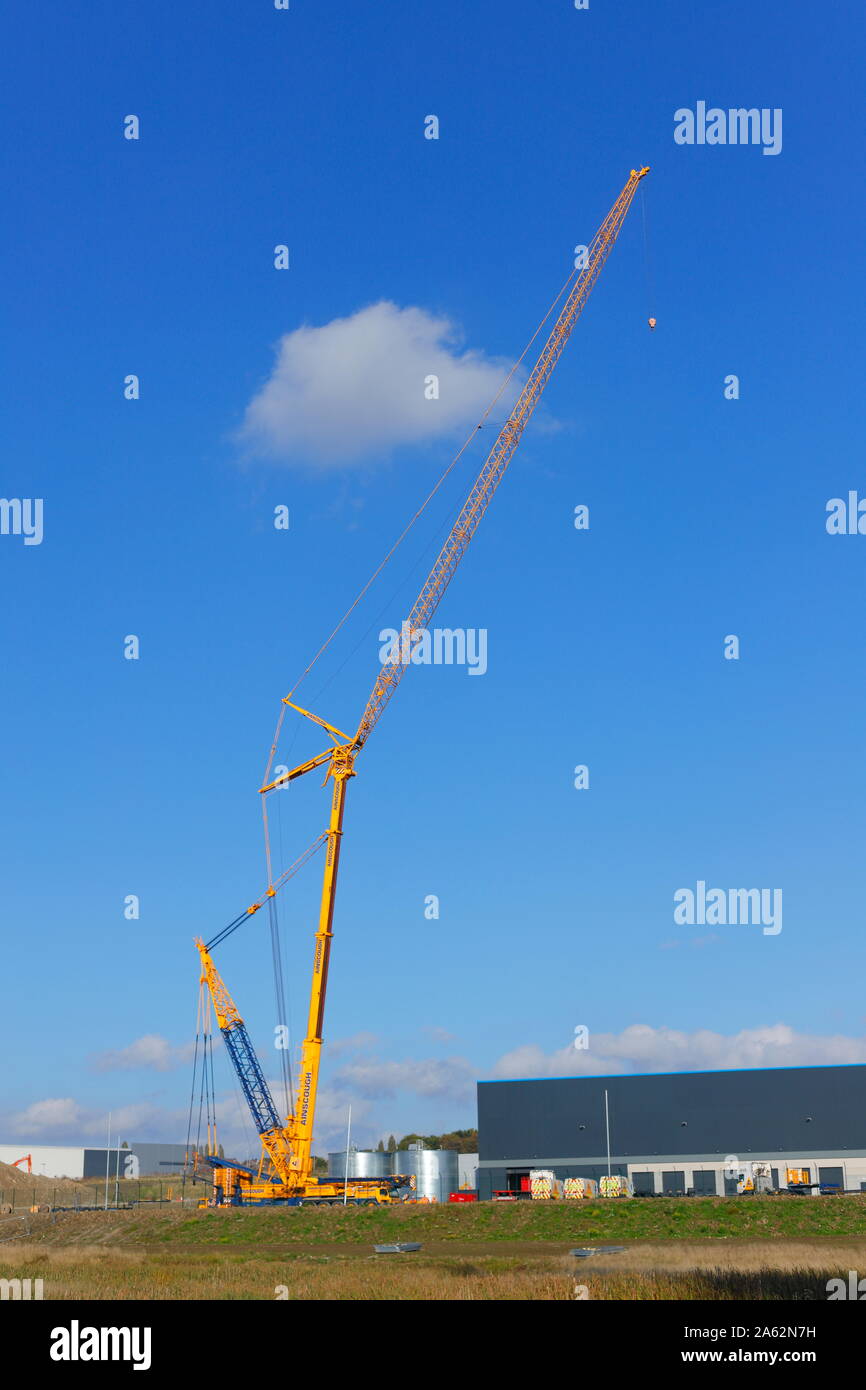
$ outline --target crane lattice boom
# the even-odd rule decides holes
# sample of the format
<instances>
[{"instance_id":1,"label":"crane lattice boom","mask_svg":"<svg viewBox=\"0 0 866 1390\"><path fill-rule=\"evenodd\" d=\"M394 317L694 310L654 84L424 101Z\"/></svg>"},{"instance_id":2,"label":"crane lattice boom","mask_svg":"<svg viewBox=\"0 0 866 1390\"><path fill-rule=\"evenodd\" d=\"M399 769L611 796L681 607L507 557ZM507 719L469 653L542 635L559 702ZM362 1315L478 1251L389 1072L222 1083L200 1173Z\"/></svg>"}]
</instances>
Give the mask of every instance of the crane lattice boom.
<instances>
[{"instance_id":1,"label":"crane lattice boom","mask_svg":"<svg viewBox=\"0 0 866 1390\"><path fill-rule=\"evenodd\" d=\"M347 736L316 714L302 709L287 698L284 702L327 731L333 739L330 747L259 789L264 794L323 765L333 783L329 824L325 832L326 856L316 937L307 1031L303 1045L296 1109L282 1128L273 1124L276 1112L241 1019L203 944L199 943L203 967L222 1030L266 1152L281 1185L319 1201L324 1187L313 1188L311 1149L322 1042L324 1012L347 782L355 775L354 762L395 691L409 663L413 635L426 628L456 570L520 442L522 435L621 229L639 183L650 170L634 170L589 246L585 266L580 270L542 350L508 418L500 432L404 624L399 659L382 666L354 736ZM235 1182L234 1193L250 1180L226 1176L220 1182ZM352 1192L363 1194L363 1184L355 1183ZM259 901L247 910L251 915L260 905ZM389 1200L380 1188L378 1200ZM283 1200L259 1196L255 1200Z\"/></svg>"},{"instance_id":2,"label":"crane lattice boom","mask_svg":"<svg viewBox=\"0 0 866 1390\"><path fill-rule=\"evenodd\" d=\"M588 248L587 263L580 272L538 359L508 419L502 429L404 625L407 640L401 647L401 659L382 668L358 727L354 742L357 748L362 747L396 689L408 665L407 654L413 634L426 628L461 560L521 440L523 433L619 233L639 182L650 170L632 170L629 180Z\"/></svg>"}]
</instances>

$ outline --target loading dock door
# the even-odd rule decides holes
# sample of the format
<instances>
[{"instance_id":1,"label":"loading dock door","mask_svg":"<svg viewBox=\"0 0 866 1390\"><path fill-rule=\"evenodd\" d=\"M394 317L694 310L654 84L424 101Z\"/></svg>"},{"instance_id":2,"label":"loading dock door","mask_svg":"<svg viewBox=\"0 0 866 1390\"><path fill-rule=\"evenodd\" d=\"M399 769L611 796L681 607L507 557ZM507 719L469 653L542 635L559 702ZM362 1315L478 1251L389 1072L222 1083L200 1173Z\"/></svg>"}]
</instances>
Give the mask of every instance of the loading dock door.
<instances>
[{"instance_id":1,"label":"loading dock door","mask_svg":"<svg viewBox=\"0 0 866 1390\"><path fill-rule=\"evenodd\" d=\"M633 1188L634 1193L639 1194L648 1194L653 1195L655 1192L655 1176L653 1172L649 1171L643 1172L633 1172L632 1176Z\"/></svg>"},{"instance_id":2,"label":"loading dock door","mask_svg":"<svg viewBox=\"0 0 866 1390\"><path fill-rule=\"evenodd\" d=\"M692 1183L695 1195L717 1195L717 1191L716 1174L714 1170L694 1170L692 1176Z\"/></svg>"},{"instance_id":3,"label":"loading dock door","mask_svg":"<svg viewBox=\"0 0 866 1390\"><path fill-rule=\"evenodd\" d=\"M662 1190L665 1195L673 1195L677 1196L685 1194L685 1175L684 1170L668 1170L662 1172Z\"/></svg>"},{"instance_id":4,"label":"loading dock door","mask_svg":"<svg viewBox=\"0 0 866 1390\"><path fill-rule=\"evenodd\" d=\"M819 1166L819 1182L823 1187L824 1185L837 1187L840 1192L844 1187L844 1169L840 1166Z\"/></svg>"}]
</instances>

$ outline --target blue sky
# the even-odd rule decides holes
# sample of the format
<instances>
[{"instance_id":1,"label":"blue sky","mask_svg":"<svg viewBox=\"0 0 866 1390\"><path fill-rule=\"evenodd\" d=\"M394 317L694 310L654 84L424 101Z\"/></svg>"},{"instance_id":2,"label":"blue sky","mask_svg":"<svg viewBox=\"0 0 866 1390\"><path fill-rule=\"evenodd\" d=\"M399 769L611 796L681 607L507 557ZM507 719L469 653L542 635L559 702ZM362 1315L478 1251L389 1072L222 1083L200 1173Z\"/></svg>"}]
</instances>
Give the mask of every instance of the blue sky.
<instances>
[{"instance_id":1,"label":"blue sky","mask_svg":"<svg viewBox=\"0 0 866 1390\"><path fill-rule=\"evenodd\" d=\"M353 409L338 411L345 459L258 448L241 430L286 334L347 319L382 300L452 326L440 348L491 381L515 358L637 162L653 168L644 186L654 293L650 294L639 199L504 482L437 616L443 626L486 629L489 670L479 679L456 667L412 668L364 752L349 797L332 969L320 1149L333 1144L351 1099L361 1139L474 1124L475 1076L866 1060L862 991L864 871L862 598L866 537L827 535L827 500L865 489L860 137L863 18L854 4L675 8L598 0L580 13L567 1L312 6L139 4L133 13L97 0L81 11L19 12L3 93L7 334L3 386L3 496L45 499L42 545L2 535L4 920L0 1003L16 1059L0 1094L1 1137L96 1139L111 1108L130 1139L183 1137L197 986L196 934L212 935L265 887L257 787L281 699L479 418L473 400L448 430L396 443L388 408L352 458ZM378 629L398 624L484 455L475 444L298 698L341 727L354 729L378 669ZM782 888L784 927L675 925L672 894L701 880L712 886ZM676 145L674 112L697 104L783 110L783 149ZM264 1058L275 1018L264 913L217 956ZM295 1035L303 1036L318 868L279 903ZM279 794L283 854L291 860L324 825L328 799L317 783ZM227 1133L234 1124L227 1060L221 1061ZM298 760L321 745L303 729L291 747ZM123 660L123 638L140 636L140 660ZM126 114L139 114L140 140L122 138ZM290 246L290 270L274 270L273 247ZM124 400L126 374L140 375L141 399ZM140 920L124 920L125 895L140 895ZM740 636L740 660L723 659L725 635ZM571 524L577 503L591 507L588 532ZM575 765L590 766L590 790L574 790ZM571 1048L575 1025L590 1028L589 1050ZM428 113L440 117L439 140L423 138ZM272 526L277 505L290 508L289 531ZM740 377L740 399L724 399L729 373ZM423 916L428 894L440 897L439 920Z\"/></svg>"}]
</instances>

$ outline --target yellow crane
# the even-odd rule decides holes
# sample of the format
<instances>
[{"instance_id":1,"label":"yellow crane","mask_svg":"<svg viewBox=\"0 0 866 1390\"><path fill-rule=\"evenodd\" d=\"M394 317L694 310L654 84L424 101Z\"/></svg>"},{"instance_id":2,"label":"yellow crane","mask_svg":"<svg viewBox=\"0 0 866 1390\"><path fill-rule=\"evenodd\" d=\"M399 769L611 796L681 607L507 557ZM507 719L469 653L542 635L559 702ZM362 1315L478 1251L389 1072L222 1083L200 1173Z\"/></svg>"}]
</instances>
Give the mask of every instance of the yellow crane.
<instances>
[{"instance_id":1,"label":"yellow crane","mask_svg":"<svg viewBox=\"0 0 866 1390\"><path fill-rule=\"evenodd\" d=\"M325 730L331 738L324 751L258 788L263 796L323 766L332 785L329 823L322 837L326 846L307 1028L302 1050L297 1100L294 1112L281 1124L241 1019L203 941L196 940L202 963L202 979L210 991L219 1023L261 1139L263 1160L257 1174L236 1165L214 1166L215 1200L254 1201L343 1200L344 1184L316 1183L312 1174L312 1140L323 1035L323 1025L346 794L358 756L405 673L415 634L425 631L520 443L521 437L621 229L639 183L650 171L646 167L634 170L590 244L584 266L576 273L562 308L511 413L502 428L402 628L399 655L380 669L355 733L350 735L285 697L283 703ZM349 1186L352 1201L389 1200L388 1185L379 1180L365 1183L357 1180ZM257 910L294 870L293 865L237 922ZM261 1178L265 1161L269 1159L273 1181Z\"/></svg>"}]
</instances>

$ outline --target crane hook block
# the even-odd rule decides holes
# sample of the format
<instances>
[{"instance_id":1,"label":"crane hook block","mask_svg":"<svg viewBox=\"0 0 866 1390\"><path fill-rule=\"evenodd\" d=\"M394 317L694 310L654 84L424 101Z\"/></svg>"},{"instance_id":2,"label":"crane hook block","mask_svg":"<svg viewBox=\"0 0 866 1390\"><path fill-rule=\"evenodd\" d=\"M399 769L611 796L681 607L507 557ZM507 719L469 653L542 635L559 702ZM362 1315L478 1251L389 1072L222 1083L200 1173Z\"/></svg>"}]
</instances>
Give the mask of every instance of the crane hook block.
<instances>
[{"instance_id":1,"label":"crane hook block","mask_svg":"<svg viewBox=\"0 0 866 1390\"><path fill-rule=\"evenodd\" d=\"M651 331L655 330L657 323L657 319L651 316L648 320L648 324Z\"/></svg>"}]
</instances>

